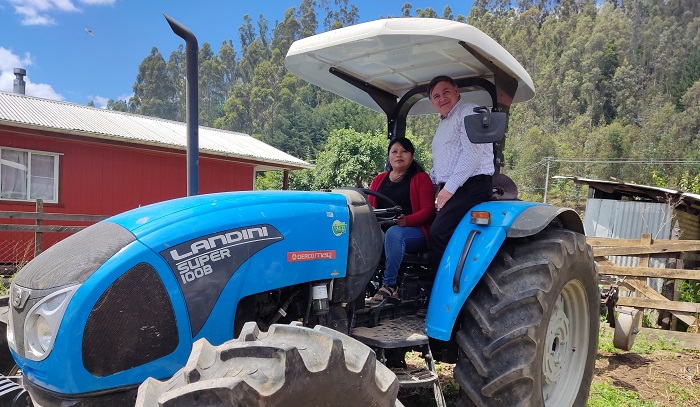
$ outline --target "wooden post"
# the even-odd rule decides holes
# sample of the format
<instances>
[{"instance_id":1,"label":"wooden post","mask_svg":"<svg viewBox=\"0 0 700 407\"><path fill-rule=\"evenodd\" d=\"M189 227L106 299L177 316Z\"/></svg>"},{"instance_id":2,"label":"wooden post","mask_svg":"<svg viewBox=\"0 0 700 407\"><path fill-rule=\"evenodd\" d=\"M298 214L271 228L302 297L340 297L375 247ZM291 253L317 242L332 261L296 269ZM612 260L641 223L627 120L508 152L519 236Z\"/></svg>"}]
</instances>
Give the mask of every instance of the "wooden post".
<instances>
[{"instance_id":1,"label":"wooden post","mask_svg":"<svg viewBox=\"0 0 700 407\"><path fill-rule=\"evenodd\" d=\"M289 170L285 169L284 171L283 169L283 184L282 189L284 190L288 190L289 188Z\"/></svg>"},{"instance_id":2,"label":"wooden post","mask_svg":"<svg viewBox=\"0 0 700 407\"><path fill-rule=\"evenodd\" d=\"M657 322L661 329L668 330L674 329L677 323L675 318L668 310L659 310L659 319ZM676 280L672 279L663 279L663 282L661 290L662 295L670 300L678 300L678 298L674 298L674 293L676 284ZM681 253L675 253L674 255L666 260L666 268L671 268L678 269L683 268L682 264L682 260L679 259ZM680 227L678 221L676 221L673 226L671 233L670 240L678 240L680 236Z\"/></svg>"},{"instance_id":3,"label":"wooden post","mask_svg":"<svg viewBox=\"0 0 700 407\"><path fill-rule=\"evenodd\" d=\"M34 257L38 256L42 250L42 231L35 231L35 244ZM36 213L43 213L43 199L36 199ZM37 226L41 226L43 222L42 220L37 218L36 223Z\"/></svg>"},{"instance_id":4,"label":"wooden post","mask_svg":"<svg viewBox=\"0 0 700 407\"><path fill-rule=\"evenodd\" d=\"M639 262L638 267L649 267L649 261L650 257L649 254L639 254ZM640 245L644 245L648 246L652 244L652 239L650 233L643 233L640 240ZM643 286L647 286L648 278L646 277L631 277L627 279L633 280Z\"/></svg>"}]
</instances>

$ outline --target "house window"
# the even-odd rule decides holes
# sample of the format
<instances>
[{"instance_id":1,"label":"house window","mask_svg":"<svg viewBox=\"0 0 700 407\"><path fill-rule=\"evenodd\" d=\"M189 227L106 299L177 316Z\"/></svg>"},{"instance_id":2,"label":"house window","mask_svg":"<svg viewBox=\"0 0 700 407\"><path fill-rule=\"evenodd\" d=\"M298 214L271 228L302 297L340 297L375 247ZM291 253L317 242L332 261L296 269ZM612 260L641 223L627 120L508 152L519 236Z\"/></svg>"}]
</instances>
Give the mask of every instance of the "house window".
<instances>
[{"instance_id":1,"label":"house window","mask_svg":"<svg viewBox=\"0 0 700 407\"><path fill-rule=\"evenodd\" d=\"M0 147L0 199L28 201L39 199L54 203L58 201L58 154L47 153L5 148Z\"/></svg>"}]
</instances>

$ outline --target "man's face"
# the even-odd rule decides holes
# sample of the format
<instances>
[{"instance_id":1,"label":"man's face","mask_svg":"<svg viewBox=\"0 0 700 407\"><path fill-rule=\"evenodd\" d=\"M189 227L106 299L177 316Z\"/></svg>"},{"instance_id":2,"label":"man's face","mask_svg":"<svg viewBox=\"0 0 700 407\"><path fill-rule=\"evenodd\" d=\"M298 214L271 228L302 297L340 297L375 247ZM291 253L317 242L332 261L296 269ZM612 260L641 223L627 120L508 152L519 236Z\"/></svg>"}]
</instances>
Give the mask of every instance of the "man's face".
<instances>
[{"instance_id":1,"label":"man's face","mask_svg":"<svg viewBox=\"0 0 700 407\"><path fill-rule=\"evenodd\" d=\"M440 81L433 89L430 95L431 102L434 108L445 118L459 100L459 90L448 82Z\"/></svg>"}]
</instances>

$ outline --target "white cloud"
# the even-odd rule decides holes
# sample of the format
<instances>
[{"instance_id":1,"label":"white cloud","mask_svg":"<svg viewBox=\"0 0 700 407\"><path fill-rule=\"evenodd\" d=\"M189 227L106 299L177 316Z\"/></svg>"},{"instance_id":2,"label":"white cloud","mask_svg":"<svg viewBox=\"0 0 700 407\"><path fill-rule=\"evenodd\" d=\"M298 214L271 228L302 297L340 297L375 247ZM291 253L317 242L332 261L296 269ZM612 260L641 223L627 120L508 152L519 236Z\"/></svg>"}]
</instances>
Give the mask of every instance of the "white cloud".
<instances>
[{"instance_id":1,"label":"white cloud","mask_svg":"<svg viewBox=\"0 0 700 407\"><path fill-rule=\"evenodd\" d=\"M31 55L26 53L23 59L16 55L10 50L0 46L0 71L8 70L12 71L13 68L31 65L32 64Z\"/></svg>"},{"instance_id":2,"label":"white cloud","mask_svg":"<svg viewBox=\"0 0 700 407\"><path fill-rule=\"evenodd\" d=\"M15 13L21 16L21 25L55 25L57 23L52 14L58 12L76 12L81 10L75 5L73 0L9 0L10 4L14 7ZM82 4L90 6L109 5L113 5L116 0L79 0Z\"/></svg>"},{"instance_id":3,"label":"white cloud","mask_svg":"<svg viewBox=\"0 0 700 407\"><path fill-rule=\"evenodd\" d=\"M58 93L53 89L51 85L47 84L36 84L29 81L28 77L24 79L27 81L26 88L26 95L31 96L47 99L56 100L60 101L64 100L63 96Z\"/></svg>"},{"instance_id":4,"label":"white cloud","mask_svg":"<svg viewBox=\"0 0 700 407\"><path fill-rule=\"evenodd\" d=\"M102 108L102 109L106 108L109 98L104 97L100 96L96 96L91 99L95 103L95 107Z\"/></svg>"},{"instance_id":5,"label":"white cloud","mask_svg":"<svg viewBox=\"0 0 700 407\"><path fill-rule=\"evenodd\" d=\"M26 95L61 101L64 100L63 96L56 92L50 84L33 83L30 79L28 67L32 65L31 55L27 53L21 58L10 50L0 46L0 91L13 92L14 83L15 77L14 72L14 68L24 68L28 70L28 75L24 78L26 83L25 91Z\"/></svg>"}]
</instances>

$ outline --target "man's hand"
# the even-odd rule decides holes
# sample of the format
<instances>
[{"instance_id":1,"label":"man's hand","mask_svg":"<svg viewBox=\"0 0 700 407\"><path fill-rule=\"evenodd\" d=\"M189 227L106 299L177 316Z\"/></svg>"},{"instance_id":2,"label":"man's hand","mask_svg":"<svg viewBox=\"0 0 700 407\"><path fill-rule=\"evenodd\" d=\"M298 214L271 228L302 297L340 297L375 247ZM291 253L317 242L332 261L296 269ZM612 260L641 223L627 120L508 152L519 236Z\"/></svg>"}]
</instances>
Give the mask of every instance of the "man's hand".
<instances>
[{"instance_id":1,"label":"man's hand","mask_svg":"<svg viewBox=\"0 0 700 407\"><path fill-rule=\"evenodd\" d=\"M406 218L404 214L401 214L394 218L394 222L399 226L401 227L405 227L406 225Z\"/></svg>"},{"instance_id":2,"label":"man's hand","mask_svg":"<svg viewBox=\"0 0 700 407\"><path fill-rule=\"evenodd\" d=\"M437 197L436 208L439 212L442 208L453 195L453 194L443 188L438 194Z\"/></svg>"}]
</instances>

